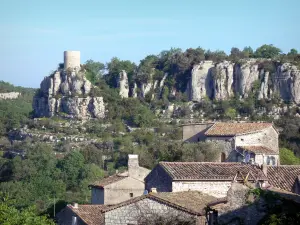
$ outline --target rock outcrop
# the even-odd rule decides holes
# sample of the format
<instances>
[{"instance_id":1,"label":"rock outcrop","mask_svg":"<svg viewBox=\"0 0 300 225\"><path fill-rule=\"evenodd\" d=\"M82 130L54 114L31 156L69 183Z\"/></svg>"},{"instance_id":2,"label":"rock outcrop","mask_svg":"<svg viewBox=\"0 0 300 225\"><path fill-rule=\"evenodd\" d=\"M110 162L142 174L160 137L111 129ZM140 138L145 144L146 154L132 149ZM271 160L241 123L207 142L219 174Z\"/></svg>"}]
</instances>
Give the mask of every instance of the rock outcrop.
<instances>
[{"instance_id":1,"label":"rock outcrop","mask_svg":"<svg viewBox=\"0 0 300 225\"><path fill-rule=\"evenodd\" d=\"M129 89L128 78L127 74L125 70L122 70L119 74L118 85L119 91L119 95L123 98L128 98L129 94Z\"/></svg>"},{"instance_id":2,"label":"rock outcrop","mask_svg":"<svg viewBox=\"0 0 300 225\"><path fill-rule=\"evenodd\" d=\"M72 71L68 70L58 70L52 75L44 78L44 79L41 83L39 92L35 96L33 100L33 105L34 113L36 117L51 117L55 115L63 113L71 117L80 119L97 118L105 118L105 106L102 97L91 96L92 85L85 77L84 73L77 70Z\"/></svg>"},{"instance_id":3,"label":"rock outcrop","mask_svg":"<svg viewBox=\"0 0 300 225\"><path fill-rule=\"evenodd\" d=\"M235 64L228 61L219 62L214 65L212 61L203 61L199 64L194 66L191 74L191 78L186 89L189 100L192 101L200 102L205 98L221 100L225 100L235 96L240 96L240 98L247 98L250 92L257 91L258 95L258 99L270 99L276 93L285 101L290 101L297 104L300 104L300 70L295 66L288 63L281 64L273 62L269 60L255 59L247 59ZM269 68L265 69L262 64L267 62L274 68L274 72Z\"/></svg>"},{"instance_id":4,"label":"rock outcrop","mask_svg":"<svg viewBox=\"0 0 300 225\"><path fill-rule=\"evenodd\" d=\"M18 98L21 94L22 93L16 92L9 92L5 93L0 93L0 99L14 99Z\"/></svg>"},{"instance_id":5,"label":"rock outcrop","mask_svg":"<svg viewBox=\"0 0 300 225\"><path fill-rule=\"evenodd\" d=\"M234 64L228 61L224 61L224 62L216 64L213 70L212 69L213 74L212 75L213 81L213 85L212 89L214 94L213 95L214 98L218 100L222 100L227 99L233 96L234 92L233 91L233 68Z\"/></svg>"},{"instance_id":6,"label":"rock outcrop","mask_svg":"<svg viewBox=\"0 0 300 225\"><path fill-rule=\"evenodd\" d=\"M192 72L190 81L188 82L187 91L188 96L190 101L201 101L203 98L208 97L212 97L212 81L211 71L214 66L213 61L203 61L199 64L194 66Z\"/></svg>"}]
</instances>

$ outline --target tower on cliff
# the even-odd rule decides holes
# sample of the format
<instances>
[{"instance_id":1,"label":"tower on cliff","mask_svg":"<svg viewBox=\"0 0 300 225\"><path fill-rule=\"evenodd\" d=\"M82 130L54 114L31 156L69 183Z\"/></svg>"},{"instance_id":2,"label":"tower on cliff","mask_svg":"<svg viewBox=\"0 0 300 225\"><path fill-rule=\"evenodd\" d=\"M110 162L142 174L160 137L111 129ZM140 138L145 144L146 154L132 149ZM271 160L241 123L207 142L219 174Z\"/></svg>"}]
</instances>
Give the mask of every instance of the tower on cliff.
<instances>
[{"instance_id":1,"label":"tower on cliff","mask_svg":"<svg viewBox=\"0 0 300 225\"><path fill-rule=\"evenodd\" d=\"M80 68L80 51L64 51L64 68L65 70L69 68L76 69L76 68Z\"/></svg>"}]
</instances>

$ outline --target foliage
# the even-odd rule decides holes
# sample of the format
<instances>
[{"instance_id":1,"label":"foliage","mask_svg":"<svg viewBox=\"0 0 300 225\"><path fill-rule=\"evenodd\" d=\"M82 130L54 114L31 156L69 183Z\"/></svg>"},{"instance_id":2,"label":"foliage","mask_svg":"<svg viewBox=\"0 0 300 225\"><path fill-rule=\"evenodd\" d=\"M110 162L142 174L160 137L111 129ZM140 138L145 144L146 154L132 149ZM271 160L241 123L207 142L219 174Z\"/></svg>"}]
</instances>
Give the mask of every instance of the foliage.
<instances>
[{"instance_id":1,"label":"foliage","mask_svg":"<svg viewBox=\"0 0 300 225\"><path fill-rule=\"evenodd\" d=\"M296 157L292 151L286 148L280 148L280 161L281 165L300 165L300 158Z\"/></svg>"},{"instance_id":2,"label":"foliage","mask_svg":"<svg viewBox=\"0 0 300 225\"><path fill-rule=\"evenodd\" d=\"M92 60L87 60L85 64L83 65L83 69L87 70L86 71L86 77L92 84L96 84L97 81L102 77L104 72L105 66L104 64L100 62L96 62Z\"/></svg>"},{"instance_id":3,"label":"foliage","mask_svg":"<svg viewBox=\"0 0 300 225\"><path fill-rule=\"evenodd\" d=\"M0 135L3 135L10 130L14 128L18 128L27 121L32 111L32 101L35 89L16 87L6 82L0 81L0 93L7 92L20 92L21 94L20 98L14 99L0 100Z\"/></svg>"},{"instance_id":4,"label":"foliage","mask_svg":"<svg viewBox=\"0 0 300 225\"><path fill-rule=\"evenodd\" d=\"M281 53L281 50L278 48L272 45L269 45L265 44L256 49L256 50L254 54L255 57L258 58L265 58L269 59L269 58L271 59L277 56Z\"/></svg>"},{"instance_id":5,"label":"foliage","mask_svg":"<svg viewBox=\"0 0 300 225\"><path fill-rule=\"evenodd\" d=\"M26 225L33 225L31 224L40 225L52 225L56 224L52 220L47 218L47 216L43 215L37 215L35 208L36 207L31 207L21 210L19 210L12 206L7 205L6 202L1 201L3 202L0 202L0 224L5 225L21 225L19 224Z\"/></svg>"}]
</instances>

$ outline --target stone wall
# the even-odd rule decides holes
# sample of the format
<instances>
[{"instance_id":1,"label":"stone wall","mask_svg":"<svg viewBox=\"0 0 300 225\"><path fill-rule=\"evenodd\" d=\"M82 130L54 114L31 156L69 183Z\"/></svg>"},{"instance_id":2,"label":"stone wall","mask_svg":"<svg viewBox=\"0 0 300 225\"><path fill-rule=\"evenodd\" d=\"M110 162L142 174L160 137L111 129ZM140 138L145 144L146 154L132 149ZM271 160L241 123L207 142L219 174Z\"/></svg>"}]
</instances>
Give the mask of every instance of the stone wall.
<instances>
[{"instance_id":1,"label":"stone wall","mask_svg":"<svg viewBox=\"0 0 300 225\"><path fill-rule=\"evenodd\" d=\"M231 185L231 181L173 181L172 184L172 192L189 191L199 191L204 193L218 198L222 197L226 197L228 191Z\"/></svg>"},{"instance_id":2,"label":"stone wall","mask_svg":"<svg viewBox=\"0 0 300 225\"><path fill-rule=\"evenodd\" d=\"M183 141L194 142L202 141L205 139L205 135L204 134L208 129L209 128L214 124L212 123L204 123L202 124L195 124L183 125Z\"/></svg>"},{"instance_id":3,"label":"stone wall","mask_svg":"<svg viewBox=\"0 0 300 225\"><path fill-rule=\"evenodd\" d=\"M235 138L235 142L236 146L245 146L258 145L262 145L267 147L271 149L275 152L277 153L279 152L278 139L278 134L274 129L273 127L270 127L265 129L260 132L250 134L240 135Z\"/></svg>"},{"instance_id":4,"label":"stone wall","mask_svg":"<svg viewBox=\"0 0 300 225\"><path fill-rule=\"evenodd\" d=\"M18 98L21 94L22 93L16 92L10 92L6 93L0 93L0 99L14 99Z\"/></svg>"},{"instance_id":5,"label":"stone wall","mask_svg":"<svg viewBox=\"0 0 300 225\"><path fill-rule=\"evenodd\" d=\"M151 189L152 188L156 188L158 192L172 192L172 180L170 176L168 175L164 169L162 169L160 165L158 165L153 169L145 179L145 189L149 191L150 193Z\"/></svg>"},{"instance_id":6,"label":"stone wall","mask_svg":"<svg viewBox=\"0 0 300 225\"><path fill-rule=\"evenodd\" d=\"M260 165L264 164L269 165L280 165L280 159L278 154L269 155L261 154L256 154L255 157L255 163L258 163Z\"/></svg>"},{"instance_id":7,"label":"stone wall","mask_svg":"<svg viewBox=\"0 0 300 225\"><path fill-rule=\"evenodd\" d=\"M64 209L59 212L56 216L56 221L58 225L74 225L75 220L76 221L76 225L86 225L86 223L79 218L67 205Z\"/></svg>"},{"instance_id":8,"label":"stone wall","mask_svg":"<svg viewBox=\"0 0 300 225\"><path fill-rule=\"evenodd\" d=\"M135 203L128 205L106 212L105 213L105 225L119 225L138 224L138 222L146 218L153 220L158 216L166 217L168 218L177 217L191 219L196 219L196 216L187 213L182 211L166 205L158 202L154 200L146 198ZM200 223L197 224L200 225Z\"/></svg>"},{"instance_id":9,"label":"stone wall","mask_svg":"<svg viewBox=\"0 0 300 225\"><path fill-rule=\"evenodd\" d=\"M144 182L138 180L130 177L121 180L113 183L104 187L104 204L116 204L130 199L133 197L135 197L143 195L145 188ZM132 197L131 195L132 192Z\"/></svg>"}]
</instances>

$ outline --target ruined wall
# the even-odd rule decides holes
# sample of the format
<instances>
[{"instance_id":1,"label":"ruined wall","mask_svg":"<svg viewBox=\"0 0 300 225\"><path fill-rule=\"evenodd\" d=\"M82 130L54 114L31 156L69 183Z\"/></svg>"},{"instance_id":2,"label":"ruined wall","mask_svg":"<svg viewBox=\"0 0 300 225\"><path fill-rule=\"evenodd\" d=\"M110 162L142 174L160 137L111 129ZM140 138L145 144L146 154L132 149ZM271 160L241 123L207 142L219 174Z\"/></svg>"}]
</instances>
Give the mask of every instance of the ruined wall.
<instances>
[{"instance_id":1,"label":"ruined wall","mask_svg":"<svg viewBox=\"0 0 300 225\"><path fill-rule=\"evenodd\" d=\"M146 198L136 203L134 203L106 212L105 213L105 225L119 225L138 224L138 221L142 220L146 214L154 219L158 215L164 217L171 218L177 216L184 218L196 218L195 216L174 208L158 202L154 200ZM200 225L200 223L196 224Z\"/></svg>"},{"instance_id":2,"label":"ruined wall","mask_svg":"<svg viewBox=\"0 0 300 225\"><path fill-rule=\"evenodd\" d=\"M218 198L222 197L226 197L228 191L231 185L231 181L173 181L172 184L172 192L189 191L199 191L204 193Z\"/></svg>"}]
</instances>

